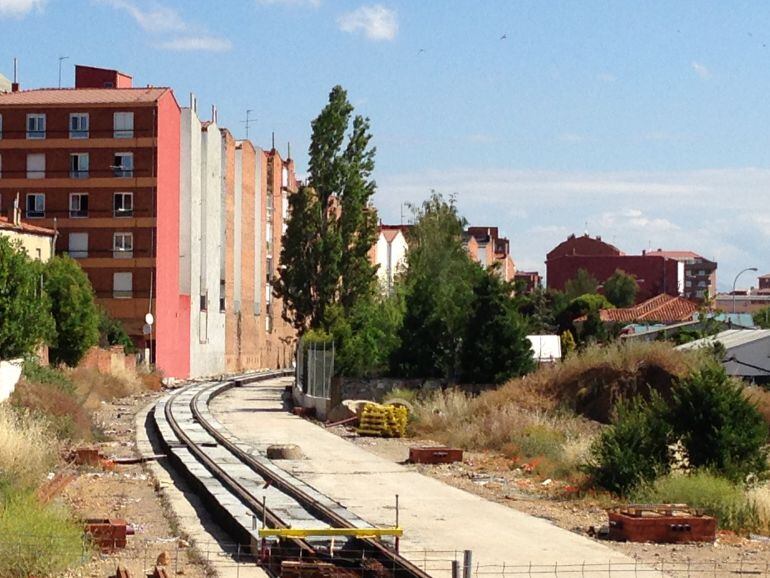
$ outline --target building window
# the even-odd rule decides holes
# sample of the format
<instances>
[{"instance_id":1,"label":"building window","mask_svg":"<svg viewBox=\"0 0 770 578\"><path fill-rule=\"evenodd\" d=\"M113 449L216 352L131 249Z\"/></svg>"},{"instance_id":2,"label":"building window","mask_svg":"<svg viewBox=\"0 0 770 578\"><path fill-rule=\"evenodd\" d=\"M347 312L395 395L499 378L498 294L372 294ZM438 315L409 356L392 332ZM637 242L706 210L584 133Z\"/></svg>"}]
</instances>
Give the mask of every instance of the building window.
<instances>
[{"instance_id":1,"label":"building window","mask_svg":"<svg viewBox=\"0 0 770 578\"><path fill-rule=\"evenodd\" d=\"M32 153L27 155L27 179L43 179L45 176L45 169L46 161L44 153Z\"/></svg>"},{"instance_id":2,"label":"building window","mask_svg":"<svg viewBox=\"0 0 770 578\"><path fill-rule=\"evenodd\" d=\"M75 259L84 258L88 258L88 233L81 232L79 233L69 233L68 246L68 252L70 256Z\"/></svg>"},{"instance_id":3,"label":"building window","mask_svg":"<svg viewBox=\"0 0 770 578\"><path fill-rule=\"evenodd\" d=\"M113 274L113 298L120 299L130 298L133 296L132 285L132 272L117 272Z\"/></svg>"},{"instance_id":4,"label":"building window","mask_svg":"<svg viewBox=\"0 0 770 578\"><path fill-rule=\"evenodd\" d=\"M129 217L133 216L133 192L119 192L114 194L113 208L115 217Z\"/></svg>"},{"instance_id":5,"label":"building window","mask_svg":"<svg viewBox=\"0 0 770 578\"><path fill-rule=\"evenodd\" d=\"M116 112L114 115L114 138L133 138L134 134L134 114L131 112Z\"/></svg>"},{"instance_id":6,"label":"building window","mask_svg":"<svg viewBox=\"0 0 770 578\"><path fill-rule=\"evenodd\" d=\"M89 174L89 153L72 153L70 156L70 178L79 179L88 178Z\"/></svg>"},{"instance_id":7,"label":"building window","mask_svg":"<svg viewBox=\"0 0 770 578\"><path fill-rule=\"evenodd\" d=\"M45 217L45 195L41 193L31 193L26 195L26 214L27 218L41 218Z\"/></svg>"},{"instance_id":8,"label":"building window","mask_svg":"<svg viewBox=\"0 0 770 578\"><path fill-rule=\"evenodd\" d=\"M88 217L88 193L71 193L69 199L69 218L84 218Z\"/></svg>"},{"instance_id":9,"label":"building window","mask_svg":"<svg viewBox=\"0 0 770 578\"><path fill-rule=\"evenodd\" d=\"M27 114L26 118L27 120L27 126L26 139L46 139L46 114Z\"/></svg>"},{"instance_id":10,"label":"building window","mask_svg":"<svg viewBox=\"0 0 770 578\"><path fill-rule=\"evenodd\" d=\"M114 176L119 177L133 177L133 153L115 153L112 167L114 172Z\"/></svg>"},{"instance_id":11,"label":"building window","mask_svg":"<svg viewBox=\"0 0 770 578\"><path fill-rule=\"evenodd\" d=\"M84 139L89 137L89 117L88 113L70 113L69 136L70 139Z\"/></svg>"},{"instance_id":12,"label":"building window","mask_svg":"<svg viewBox=\"0 0 770 578\"><path fill-rule=\"evenodd\" d=\"M113 234L113 258L133 258L133 234L128 232L117 232Z\"/></svg>"}]
</instances>

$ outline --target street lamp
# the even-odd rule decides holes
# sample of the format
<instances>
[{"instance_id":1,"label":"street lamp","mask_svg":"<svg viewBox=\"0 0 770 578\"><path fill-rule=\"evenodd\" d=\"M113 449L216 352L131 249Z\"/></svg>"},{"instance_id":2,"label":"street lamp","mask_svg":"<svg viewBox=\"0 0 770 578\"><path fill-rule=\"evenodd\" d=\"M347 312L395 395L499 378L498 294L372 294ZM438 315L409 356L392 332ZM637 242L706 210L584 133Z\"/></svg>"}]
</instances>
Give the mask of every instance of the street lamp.
<instances>
[{"instance_id":1,"label":"street lamp","mask_svg":"<svg viewBox=\"0 0 770 578\"><path fill-rule=\"evenodd\" d=\"M734 279L732 290L733 303L732 312L734 315L736 312L736 294L735 294L737 279L738 281L739 276L745 272L750 271L756 272L759 270L755 267L750 267L744 269L737 274Z\"/></svg>"}]
</instances>

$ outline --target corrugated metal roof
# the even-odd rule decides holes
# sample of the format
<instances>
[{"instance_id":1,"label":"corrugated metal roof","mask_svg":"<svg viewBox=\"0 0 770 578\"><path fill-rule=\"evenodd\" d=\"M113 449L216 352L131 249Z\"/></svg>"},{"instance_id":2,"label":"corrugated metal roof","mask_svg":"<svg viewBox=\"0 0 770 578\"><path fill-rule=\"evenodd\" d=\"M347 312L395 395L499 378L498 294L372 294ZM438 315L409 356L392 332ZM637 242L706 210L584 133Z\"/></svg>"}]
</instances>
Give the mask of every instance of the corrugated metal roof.
<instances>
[{"instance_id":1,"label":"corrugated metal roof","mask_svg":"<svg viewBox=\"0 0 770 578\"><path fill-rule=\"evenodd\" d=\"M39 89L5 93L0 94L0 105L45 105L68 104L126 104L155 102L166 92L171 89L163 87L152 87L150 88L131 88L115 89L95 88Z\"/></svg>"},{"instance_id":2,"label":"corrugated metal roof","mask_svg":"<svg viewBox=\"0 0 770 578\"><path fill-rule=\"evenodd\" d=\"M690 342L676 347L676 349L683 350L691 350L711 345L718 340L726 349L738 347L758 340L766 339L770 339L770 329L733 329L721 332L713 336Z\"/></svg>"}]
</instances>

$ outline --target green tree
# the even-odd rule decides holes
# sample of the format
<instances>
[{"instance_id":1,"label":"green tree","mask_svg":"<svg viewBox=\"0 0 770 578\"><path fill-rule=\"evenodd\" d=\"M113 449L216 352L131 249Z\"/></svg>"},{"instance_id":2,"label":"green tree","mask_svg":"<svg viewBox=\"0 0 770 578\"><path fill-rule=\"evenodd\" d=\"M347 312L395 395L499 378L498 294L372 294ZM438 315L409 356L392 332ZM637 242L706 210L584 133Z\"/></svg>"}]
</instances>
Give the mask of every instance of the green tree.
<instances>
[{"instance_id":1,"label":"green tree","mask_svg":"<svg viewBox=\"0 0 770 578\"><path fill-rule=\"evenodd\" d=\"M49 350L50 359L55 363L63 362L70 366L76 366L88 349L99 342L99 334L100 315L95 303L93 289L88 278L77 262L67 256L57 256L47 263L44 272L44 287L51 299L51 311L56 327L56 337Z\"/></svg>"},{"instance_id":2,"label":"green tree","mask_svg":"<svg viewBox=\"0 0 770 578\"><path fill-rule=\"evenodd\" d=\"M770 307L765 307L753 313L752 317L755 324L759 327L765 329L770 329Z\"/></svg>"},{"instance_id":3,"label":"green tree","mask_svg":"<svg viewBox=\"0 0 770 578\"><path fill-rule=\"evenodd\" d=\"M111 317L106 309L99 307L99 313L100 317L99 322L100 345L105 346L111 346L118 345L123 347L125 353L134 353L136 349L133 342L126 332L121 322Z\"/></svg>"},{"instance_id":4,"label":"green tree","mask_svg":"<svg viewBox=\"0 0 770 578\"><path fill-rule=\"evenodd\" d=\"M580 268L577 272L575 277L569 280L565 284L565 293L568 299L572 300L584 294L593 294L597 293L599 283L586 269Z\"/></svg>"},{"instance_id":5,"label":"green tree","mask_svg":"<svg viewBox=\"0 0 770 578\"><path fill-rule=\"evenodd\" d=\"M39 262L30 260L23 248L18 243L13 243L6 237L0 236L0 359L8 359L30 355L41 345L55 335L54 323L50 313L51 304L47 294L42 290L42 267Z\"/></svg>"},{"instance_id":6,"label":"green tree","mask_svg":"<svg viewBox=\"0 0 770 578\"><path fill-rule=\"evenodd\" d=\"M604 294L610 303L619 308L629 307L635 303L638 290L638 285L635 278L618 269L604 283Z\"/></svg>"},{"instance_id":7,"label":"green tree","mask_svg":"<svg viewBox=\"0 0 770 578\"><path fill-rule=\"evenodd\" d=\"M459 216L453 197L448 200L433 191L431 195L420 207L412 207L415 217L415 223L408 235L409 247L406 258L406 270L404 274L405 312L400 332L400 344L391 358L391 371L396 375L410 377L442 377L455 378L459 370L459 353L473 299L473 288L477 278L482 272L480 267L470 259L463 245L463 229L466 222Z\"/></svg>"},{"instance_id":8,"label":"green tree","mask_svg":"<svg viewBox=\"0 0 770 578\"><path fill-rule=\"evenodd\" d=\"M328 328L327 308L340 304L347 315L359 298L370 299L375 289L376 268L369 261L368 253L376 238L377 218L370 201L376 187L372 178L375 150L370 144L369 120L360 116L352 118L353 108L347 99L347 92L336 85L329 94L329 102L313 122L309 158L308 185L290 197L287 229L284 235L281 257L282 272L275 286L276 294L284 300L283 317L301 333L310 328Z\"/></svg>"},{"instance_id":9,"label":"green tree","mask_svg":"<svg viewBox=\"0 0 770 578\"><path fill-rule=\"evenodd\" d=\"M501 279L496 268L492 268L479 275L473 288L473 299L461 350L462 377L465 381L473 383L499 384L530 371L535 367L530 342L526 337L525 326L516 309L512 295L512 286Z\"/></svg>"},{"instance_id":10,"label":"green tree","mask_svg":"<svg viewBox=\"0 0 770 578\"><path fill-rule=\"evenodd\" d=\"M721 365L715 362L679 381L672 391L673 395L666 418L672 425L676 438L681 439L692 467L709 469L736 481L744 479L748 474L763 474L767 469L767 455L768 427L755 405L744 397L742 385L729 378Z\"/></svg>"},{"instance_id":11,"label":"green tree","mask_svg":"<svg viewBox=\"0 0 770 578\"><path fill-rule=\"evenodd\" d=\"M528 334L552 334L557 332L559 328L558 318L569 305L569 301L564 293L552 290L545 290L539 287L528 293L515 293L514 302L517 310L524 320L526 324Z\"/></svg>"}]
</instances>

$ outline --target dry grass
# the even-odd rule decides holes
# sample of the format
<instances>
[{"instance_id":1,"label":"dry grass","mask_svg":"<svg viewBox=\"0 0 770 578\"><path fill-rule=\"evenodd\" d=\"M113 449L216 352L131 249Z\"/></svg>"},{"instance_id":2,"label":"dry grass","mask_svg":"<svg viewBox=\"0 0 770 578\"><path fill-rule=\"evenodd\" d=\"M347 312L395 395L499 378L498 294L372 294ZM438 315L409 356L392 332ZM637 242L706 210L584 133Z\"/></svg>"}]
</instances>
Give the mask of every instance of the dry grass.
<instances>
[{"instance_id":1,"label":"dry grass","mask_svg":"<svg viewBox=\"0 0 770 578\"><path fill-rule=\"evenodd\" d=\"M529 375L514 380L487 395L490 404L514 403L522 408L551 411L562 406L591 419L606 423L610 421L614 407L620 400L640 395L647 398L654 389L666 398L674 381L702 365L704 357L702 353L676 351L670 344L658 342L622 342L604 346L591 346L578 355L572 355L562 363L544 367Z\"/></svg>"},{"instance_id":2,"label":"dry grass","mask_svg":"<svg viewBox=\"0 0 770 578\"><path fill-rule=\"evenodd\" d=\"M757 386L750 386L745 388L746 397L755 404L758 410L762 415L766 423L770 424L770 390Z\"/></svg>"},{"instance_id":3,"label":"dry grass","mask_svg":"<svg viewBox=\"0 0 770 578\"><path fill-rule=\"evenodd\" d=\"M33 416L30 412L16 410L7 404L0 404L0 474L7 481L19 487L33 487L40 483L57 459L59 446L50 433L49 425L44 419Z\"/></svg>"},{"instance_id":4,"label":"dry grass","mask_svg":"<svg viewBox=\"0 0 770 578\"><path fill-rule=\"evenodd\" d=\"M88 412L92 412L99 408L102 402L138 393L145 389L143 382L136 376L127 372L104 374L90 368L77 368L69 374L70 380L74 383L76 396L81 406Z\"/></svg>"},{"instance_id":5,"label":"dry grass","mask_svg":"<svg viewBox=\"0 0 770 578\"><path fill-rule=\"evenodd\" d=\"M749 491L749 499L754 503L758 516L760 525L758 530L766 535L770 535L770 481L754 488Z\"/></svg>"}]
</instances>

